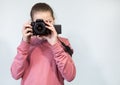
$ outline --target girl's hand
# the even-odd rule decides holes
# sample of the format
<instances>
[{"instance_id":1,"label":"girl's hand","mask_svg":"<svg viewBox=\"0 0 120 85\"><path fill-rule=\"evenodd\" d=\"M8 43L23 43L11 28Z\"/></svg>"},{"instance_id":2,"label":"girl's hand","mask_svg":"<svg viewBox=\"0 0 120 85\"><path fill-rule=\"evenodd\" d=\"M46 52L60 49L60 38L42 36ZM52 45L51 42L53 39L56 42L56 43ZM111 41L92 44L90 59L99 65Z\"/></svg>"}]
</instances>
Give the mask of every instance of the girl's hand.
<instances>
[{"instance_id":1,"label":"girl's hand","mask_svg":"<svg viewBox=\"0 0 120 85\"><path fill-rule=\"evenodd\" d=\"M52 45L54 45L57 41L57 37L58 35L52 23L46 22L45 23L47 24L46 27L47 28L50 30L51 30L51 34L46 36L40 36L45 39Z\"/></svg>"},{"instance_id":2,"label":"girl's hand","mask_svg":"<svg viewBox=\"0 0 120 85\"><path fill-rule=\"evenodd\" d=\"M33 35L32 31L32 27L29 22L25 23L23 26L22 33L23 37L23 41L28 42L30 42L31 36Z\"/></svg>"}]
</instances>

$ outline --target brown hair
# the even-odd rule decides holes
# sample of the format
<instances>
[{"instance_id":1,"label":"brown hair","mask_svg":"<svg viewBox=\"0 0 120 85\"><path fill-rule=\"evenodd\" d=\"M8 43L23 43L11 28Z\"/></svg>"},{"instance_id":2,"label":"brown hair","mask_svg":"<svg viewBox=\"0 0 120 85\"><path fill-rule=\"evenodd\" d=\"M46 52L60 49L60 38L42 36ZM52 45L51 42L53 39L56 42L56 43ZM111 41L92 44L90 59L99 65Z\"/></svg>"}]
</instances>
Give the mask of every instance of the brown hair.
<instances>
[{"instance_id":1,"label":"brown hair","mask_svg":"<svg viewBox=\"0 0 120 85\"><path fill-rule=\"evenodd\" d=\"M33 6L31 9L30 15L33 22L33 16L35 12L41 11L45 12L43 11L49 11L50 12L52 17L54 18L52 19L55 19L53 10L52 9L48 4L44 3L37 3L34 5Z\"/></svg>"}]
</instances>

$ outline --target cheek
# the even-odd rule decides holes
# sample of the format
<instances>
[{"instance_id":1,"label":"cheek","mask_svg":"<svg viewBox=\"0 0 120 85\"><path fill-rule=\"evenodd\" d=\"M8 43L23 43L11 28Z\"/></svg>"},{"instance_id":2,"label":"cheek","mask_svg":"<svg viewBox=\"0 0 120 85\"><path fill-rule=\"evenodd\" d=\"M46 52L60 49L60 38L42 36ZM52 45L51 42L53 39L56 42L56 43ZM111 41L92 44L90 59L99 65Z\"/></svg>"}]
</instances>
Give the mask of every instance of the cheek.
<instances>
[{"instance_id":1,"label":"cheek","mask_svg":"<svg viewBox=\"0 0 120 85\"><path fill-rule=\"evenodd\" d=\"M49 23L54 24L55 24L55 21L54 20Z\"/></svg>"},{"instance_id":2,"label":"cheek","mask_svg":"<svg viewBox=\"0 0 120 85\"><path fill-rule=\"evenodd\" d=\"M38 34L37 37L39 40L44 40L44 38L39 36Z\"/></svg>"}]
</instances>

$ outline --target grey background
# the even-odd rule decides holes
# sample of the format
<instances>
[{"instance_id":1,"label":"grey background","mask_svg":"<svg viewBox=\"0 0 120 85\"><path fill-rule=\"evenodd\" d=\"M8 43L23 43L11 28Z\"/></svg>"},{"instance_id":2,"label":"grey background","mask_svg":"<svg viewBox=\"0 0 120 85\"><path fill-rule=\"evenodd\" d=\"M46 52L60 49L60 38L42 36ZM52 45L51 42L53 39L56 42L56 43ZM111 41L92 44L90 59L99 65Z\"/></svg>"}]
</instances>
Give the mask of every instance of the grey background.
<instances>
[{"instance_id":1,"label":"grey background","mask_svg":"<svg viewBox=\"0 0 120 85\"><path fill-rule=\"evenodd\" d=\"M76 66L77 72L76 78L71 82L70 83L65 81L65 85L120 85L120 1L118 0L64 0L0 0L0 85L20 85L20 80L14 80L11 75L10 71L10 67L14 58L16 54L16 49L19 44L21 40L22 35L21 30L23 25L26 21L30 20L29 13L31 8L34 3L39 2L45 2L49 4L53 9L55 13L56 21L56 23L58 23L62 24L62 29L63 33L61 36L68 37L74 50L73 60L74 60Z\"/></svg>"}]
</instances>

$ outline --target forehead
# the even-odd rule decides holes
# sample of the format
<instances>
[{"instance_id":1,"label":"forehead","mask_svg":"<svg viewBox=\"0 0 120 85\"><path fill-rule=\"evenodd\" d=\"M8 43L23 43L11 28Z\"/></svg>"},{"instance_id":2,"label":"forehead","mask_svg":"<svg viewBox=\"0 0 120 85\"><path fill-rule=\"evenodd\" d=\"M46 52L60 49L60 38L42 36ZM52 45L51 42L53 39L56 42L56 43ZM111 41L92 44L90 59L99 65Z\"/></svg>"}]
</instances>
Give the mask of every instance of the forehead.
<instances>
[{"instance_id":1,"label":"forehead","mask_svg":"<svg viewBox=\"0 0 120 85\"><path fill-rule=\"evenodd\" d=\"M53 18L51 14L51 12L47 11L37 11L39 12L35 12L33 15L33 21L35 21L37 19L49 20L53 20Z\"/></svg>"}]
</instances>

